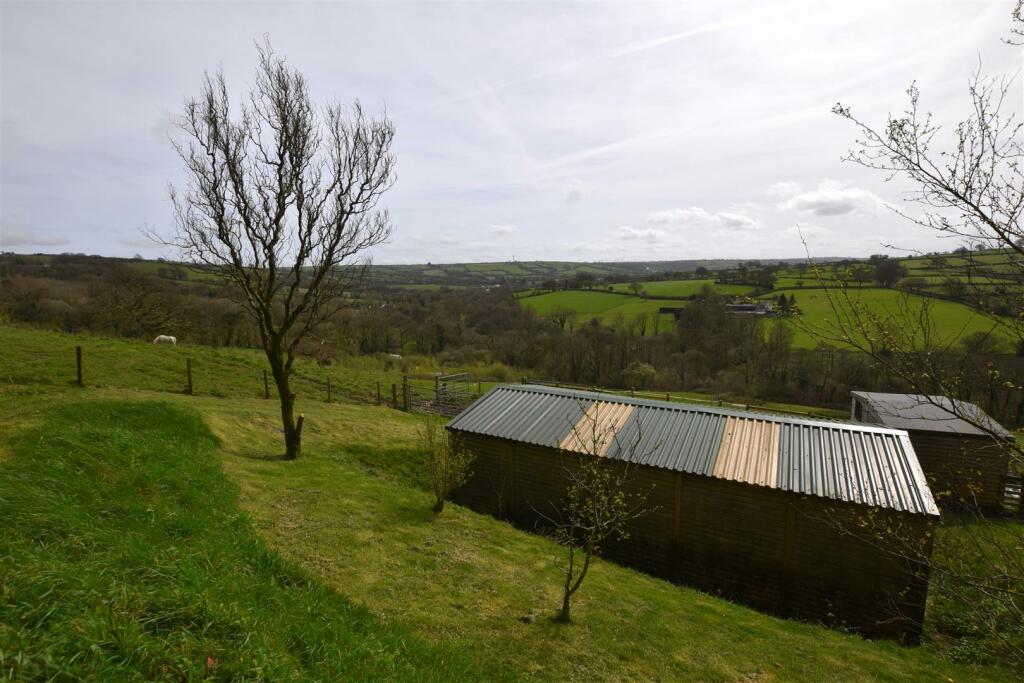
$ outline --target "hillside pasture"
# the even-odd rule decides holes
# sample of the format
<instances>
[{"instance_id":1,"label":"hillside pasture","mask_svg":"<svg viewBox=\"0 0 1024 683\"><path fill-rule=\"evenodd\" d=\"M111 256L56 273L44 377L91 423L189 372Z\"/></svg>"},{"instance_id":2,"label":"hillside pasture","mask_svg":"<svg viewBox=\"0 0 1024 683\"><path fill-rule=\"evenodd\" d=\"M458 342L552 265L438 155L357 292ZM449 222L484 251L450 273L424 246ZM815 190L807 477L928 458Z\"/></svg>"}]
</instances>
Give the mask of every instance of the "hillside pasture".
<instances>
[{"instance_id":1,"label":"hillside pasture","mask_svg":"<svg viewBox=\"0 0 1024 683\"><path fill-rule=\"evenodd\" d=\"M551 622L559 601L558 545L456 505L435 516L416 435L423 418L374 405L306 401L305 455L292 463L271 457L280 439L277 403L239 394L187 396L172 384L160 391L140 389L148 368L172 368L162 347L115 340L110 348L137 357L120 378L78 389L66 380L66 349L82 342L91 356L98 350L83 338L0 328L0 529L0 679L21 680L510 680L1017 681L1014 673L991 662L959 664L941 657L949 636L929 637L929 646L909 648L770 616L605 562L597 562L575 602L576 623L568 627ZM193 351L225 383L238 365ZM59 354L50 351L64 337Z\"/></svg>"},{"instance_id":2,"label":"hillside pasture","mask_svg":"<svg viewBox=\"0 0 1024 683\"><path fill-rule=\"evenodd\" d=\"M848 290L851 300L857 305L866 306L878 316L884 319L905 320L907 315L915 315L926 305L933 325L933 342L955 346L969 334L993 331L995 325L991 319L963 304L911 294L889 289L853 287ZM829 297L831 292L832 300L841 312L850 310L843 302L840 290L810 289L793 291L801 314L789 323L795 327L794 346L813 349L820 341L811 331L817 331L825 335L834 334L838 331L835 311ZM769 294L762 297L771 300L775 294ZM1003 339L999 331L995 329L994 334Z\"/></svg>"},{"instance_id":3,"label":"hillside pasture","mask_svg":"<svg viewBox=\"0 0 1024 683\"><path fill-rule=\"evenodd\" d=\"M565 290L519 298L521 304L530 308L540 316L549 316L560 311L570 311L576 314L578 322L597 319L610 324L620 318L627 321L633 320L640 315L656 315L661 307L682 307L688 304L688 300L676 299L644 299L639 297L602 291ZM663 322L671 323L671 315L663 315Z\"/></svg>"},{"instance_id":4,"label":"hillside pasture","mask_svg":"<svg viewBox=\"0 0 1024 683\"><path fill-rule=\"evenodd\" d=\"M732 284L722 284L712 279L699 279L697 280L674 280L643 282L638 283L643 289L644 294L652 296L682 298L700 294L704 287L709 287L715 292L725 295L744 295L752 291L751 286ZM609 286L615 291L633 294L630 283L616 283Z\"/></svg>"}]
</instances>

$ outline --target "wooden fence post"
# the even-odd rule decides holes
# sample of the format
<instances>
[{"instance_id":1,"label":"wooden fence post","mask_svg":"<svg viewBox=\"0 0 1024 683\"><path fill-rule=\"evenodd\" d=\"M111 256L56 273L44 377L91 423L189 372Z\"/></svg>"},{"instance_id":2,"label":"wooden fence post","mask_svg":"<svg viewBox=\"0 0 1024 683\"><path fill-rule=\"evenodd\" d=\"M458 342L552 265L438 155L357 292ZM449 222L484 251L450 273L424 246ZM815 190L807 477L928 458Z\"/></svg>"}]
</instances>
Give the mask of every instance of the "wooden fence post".
<instances>
[{"instance_id":1,"label":"wooden fence post","mask_svg":"<svg viewBox=\"0 0 1024 683\"><path fill-rule=\"evenodd\" d=\"M187 387L187 391L188 395L193 395L193 388L192 369L191 358L186 358Z\"/></svg>"},{"instance_id":2,"label":"wooden fence post","mask_svg":"<svg viewBox=\"0 0 1024 683\"><path fill-rule=\"evenodd\" d=\"M331 380L329 376L327 378L327 402L330 403L332 399L332 393Z\"/></svg>"},{"instance_id":3,"label":"wooden fence post","mask_svg":"<svg viewBox=\"0 0 1024 683\"><path fill-rule=\"evenodd\" d=\"M481 383L479 380L477 383L477 396L479 396L482 394L481 389Z\"/></svg>"},{"instance_id":4,"label":"wooden fence post","mask_svg":"<svg viewBox=\"0 0 1024 683\"><path fill-rule=\"evenodd\" d=\"M671 397L669 393L666 393L665 398L666 402L671 402Z\"/></svg>"},{"instance_id":5,"label":"wooden fence post","mask_svg":"<svg viewBox=\"0 0 1024 683\"><path fill-rule=\"evenodd\" d=\"M392 409L398 409L397 389L397 385L393 382L391 386L392 392Z\"/></svg>"},{"instance_id":6,"label":"wooden fence post","mask_svg":"<svg viewBox=\"0 0 1024 683\"><path fill-rule=\"evenodd\" d=\"M376 386L377 406L381 405L382 401L381 392L381 385L379 381L376 382Z\"/></svg>"},{"instance_id":7,"label":"wooden fence post","mask_svg":"<svg viewBox=\"0 0 1024 683\"><path fill-rule=\"evenodd\" d=\"M263 377L265 393L265 399L269 399L269 389L268 374L266 368L263 371Z\"/></svg>"},{"instance_id":8,"label":"wooden fence post","mask_svg":"<svg viewBox=\"0 0 1024 683\"><path fill-rule=\"evenodd\" d=\"M635 398L635 389L636 388L632 387L630 389L630 396L631 398Z\"/></svg>"},{"instance_id":9,"label":"wooden fence post","mask_svg":"<svg viewBox=\"0 0 1024 683\"><path fill-rule=\"evenodd\" d=\"M77 383L80 387L84 387L83 365L82 350L82 346L76 346L76 357L77 379Z\"/></svg>"},{"instance_id":10,"label":"wooden fence post","mask_svg":"<svg viewBox=\"0 0 1024 683\"><path fill-rule=\"evenodd\" d=\"M407 376L403 374L403 409L407 412L409 412L411 407L410 394L411 394L410 387Z\"/></svg>"}]
</instances>

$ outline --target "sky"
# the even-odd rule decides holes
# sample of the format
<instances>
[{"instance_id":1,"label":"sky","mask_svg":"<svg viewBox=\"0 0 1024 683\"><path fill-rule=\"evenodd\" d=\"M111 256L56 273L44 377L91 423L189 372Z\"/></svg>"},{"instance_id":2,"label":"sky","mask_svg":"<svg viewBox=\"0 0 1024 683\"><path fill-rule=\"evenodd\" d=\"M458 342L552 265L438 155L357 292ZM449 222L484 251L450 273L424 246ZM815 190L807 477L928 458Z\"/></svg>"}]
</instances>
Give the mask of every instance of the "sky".
<instances>
[{"instance_id":1,"label":"sky","mask_svg":"<svg viewBox=\"0 0 1024 683\"><path fill-rule=\"evenodd\" d=\"M904 0L725 2L683 3L326 3L270 2L0 3L0 249L21 252L64 252L175 257L143 236L145 228L167 233L174 227L167 186L184 182L183 167L168 139L186 98L198 93L204 71L223 68L233 95L245 94L254 77L256 42L267 34L276 51L305 73L318 103L361 101L370 112L386 112L396 125L397 184L384 198L396 231L372 256L377 263L549 260L599 261L802 257L806 246L812 256L862 256L884 252L946 250L959 246L912 225L889 208L903 203L908 186L840 159L857 137L853 125L829 112L837 101L875 125L906 105L906 87L916 81L925 107L950 128L968 112L967 82L973 70L1016 76L1008 107L1022 111L1022 48L1006 45L1012 0L953 2Z\"/></svg>"}]
</instances>

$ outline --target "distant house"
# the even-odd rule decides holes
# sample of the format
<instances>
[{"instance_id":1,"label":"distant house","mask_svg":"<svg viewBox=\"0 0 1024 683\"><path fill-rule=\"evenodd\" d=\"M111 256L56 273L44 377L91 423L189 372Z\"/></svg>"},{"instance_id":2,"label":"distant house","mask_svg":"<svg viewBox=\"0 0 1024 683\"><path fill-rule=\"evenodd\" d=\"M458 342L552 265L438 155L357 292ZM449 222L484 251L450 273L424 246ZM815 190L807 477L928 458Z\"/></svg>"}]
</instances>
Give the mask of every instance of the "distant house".
<instances>
[{"instance_id":1,"label":"distant house","mask_svg":"<svg viewBox=\"0 0 1024 683\"><path fill-rule=\"evenodd\" d=\"M726 304L727 311L734 314L760 316L769 316L774 314L774 307L772 303L767 301L758 301L753 303L748 303Z\"/></svg>"},{"instance_id":2,"label":"distant house","mask_svg":"<svg viewBox=\"0 0 1024 683\"><path fill-rule=\"evenodd\" d=\"M851 628L869 636L916 640L922 622L928 584L927 563L906 562L885 549L896 544L911 544L928 552L939 514L906 432L884 428L527 385L501 385L489 391L447 425L476 456L471 478L453 494L454 501L532 530L545 525L543 515L566 494L567 474L584 456L634 464L633 487L647 495L651 512L630 523L629 537L605 547L605 555L613 561L745 603L771 613ZM582 435L591 434L590 421L601 431L601 447L587 448ZM860 525L869 522L882 537L864 538Z\"/></svg>"},{"instance_id":3,"label":"distant house","mask_svg":"<svg viewBox=\"0 0 1024 683\"><path fill-rule=\"evenodd\" d=\"M859 422L907 430L919 461L939 504L976 507L989 510L1001 510L1010 453L998 441L1014 439L1012 434L972 403L951 400L947 397L853 391L850 418ZM969 416L974 422L986 426L987 432L957 415Z\"/></svg>"}]
</instances>

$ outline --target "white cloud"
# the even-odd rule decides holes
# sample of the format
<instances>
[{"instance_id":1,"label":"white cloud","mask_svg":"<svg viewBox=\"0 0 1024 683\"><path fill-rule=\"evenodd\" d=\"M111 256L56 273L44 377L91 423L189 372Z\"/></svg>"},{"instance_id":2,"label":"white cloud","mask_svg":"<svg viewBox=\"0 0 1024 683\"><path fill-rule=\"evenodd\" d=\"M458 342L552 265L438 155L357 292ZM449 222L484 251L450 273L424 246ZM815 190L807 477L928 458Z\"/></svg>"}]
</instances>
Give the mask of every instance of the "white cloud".
<instances>
[{"instance_id":1,"label":"white cloud","mask_svg":"<svg viewBox=\"0 0 1024 683\"><path fill-rule=\"evenodd\" d=\"M801 192L803 188L801 184L793 181L783 181L772 184L766 191L766 194L773 198L782 199L787 199L792 197Z\"/></svg>"},{"instance_id":2,"label":"white cloud","mask_svg":"<svg viewBox=\"0 0 1024 683\"><path fill-rule=\"evenodd\" d=\"M720 212L712 213L700 207L692 207L684 209L679 208L655 211L648 215L647 219L649 223L710 228L721 228L735 230L744 230L755 229L759 226L756 220L744 214L732 212Z\"/></svg>"},{"instance_id":3,"label":"white cloud","mask_svg":"<svg viewBox=\"0 0 1024 683\"><path fill-rule=\"evenodd\" d=\"M824 236L830 234L832 231L824 227L813 224L802 224L790 226L780 231L781 236L789 238L799 238L802 234L803 238Z\"/></svg>"},{"instance_id":4,"label":"white cloud","mask_svg":"<svg viewBox=\"0 0 1024 683\"><path fill-rule=\"evenodd\" d=\"M866 189L844 185L835 181L821 181L816 189L802 192L798 191L780 204L779 209L813 214L819 216L836 216L855 212L868 213L877 211L884 203L876 194ZM778 189L779 183L772 187Z\"/></svg>"},{"instance_id":5,"label":"white cloud","mask_svg":"<svg viewBox=\"0 0 1024 683\"><path fill-rule=\"evenodd\" d=\"M55 246L65 245L70 242L66 237L41 234L36 234L25 231L11 230L3 229L0 233L0 247L48 246Z\"/></svg>"},{"instance_id":6,"label":"white cloud","mask_svg":"<svg viewBox=\"0 0 1024 683\"><path fill-rule=\"evenodd\" d=\"M578 179L571 179L566 185L564 197L567 202L572 203L580 201L584 196L586 188L584 183Z\"/></svg>"},{"instance_id":7,"label":"white cloud","mask_svg":"<svg viewBox=\"0 0 1024 683\"><path fill-rule=\"evenodd\" d=\"M509 224L492 224L489 229L493 235L503 237L519 234L519 230L517 226Z\"/></svg>"},{"instance_id":8,"label":"white cloud","mask_svg":"<svg viewBox=\"0 0 1024 683\"><path fill-rule=\"evenodd\" d=\"M638 240L653 243L668 241L670 234L664 230L653 228L636 228L629 226L619 226L617 230L619 238L625 240Z\"/></svg>"},{"instance_id":9,"label":"white cloud","mask_svg":"<svg viewBox=\"0 0 1024 683\"><path fill-rule=\"evenodd\" d=\"M757 228L757 222L748 216L736 213L720 212L714 215L718 221L725 227L735 229L744 230Z\"/></svg>"},{"instance_id":10,"label":"white cloud","mask_svg":"<svg viewBox=\"0 0 1024 683\"><path fill-rule=\"evenodd\" d=\"M243 95L252 79L256 55L251 41L272 26L275 48L307 76L317 106L360 98L374 116L386 105L395 120L399 182L383 198L397 229L392 241L373 250L376 263L477 260L483 257L650 259L704 256L768 259L802 254L801 244L779 233L799 221L827 224L834 232L819 238L830 255L868 255L884 242L925 251L949 246L887 211L873 211L872 191L896 200L904 186L882 185L881 175L839 163L857 132L828 113L837 97L875 125L904 104L906 84L917 78L925 105L944 123L964 116L964 83L979 55L992 75L1019 71L1020 51L1005 50L1006 3L933 3L866 0L837 13L830 3L785 0L739 13L727 3L616 3L522 4L316 3L299 13L288 3L121 3L6 3L3 7L4 96L1 226L32 226L32 243L66 237L67 245L50 249L127 255L147 247L129 245L111 226L150 226L169 232L174 217L164 188L184 181L183 165L167 141L169 116L180 116L183 99L196 95L204 70L223 66L233 98ZM339 43L335 27L344 23L388 27L388 31L356 31ZM1020 115L1024 80L1017 78L1007 102ZM841 177L850 185L819 187L819 179ZM496 223L519 226L519 233L490 232ZM148 46L144 65L133 57L140 43ZM631 234L615 226L664 231ZM377 55L371 74L360 57ZM76 102L75 116L67 117L64 101Z\"/></svg>"}]
</instances>

